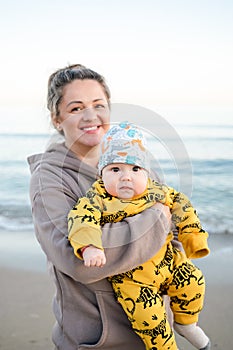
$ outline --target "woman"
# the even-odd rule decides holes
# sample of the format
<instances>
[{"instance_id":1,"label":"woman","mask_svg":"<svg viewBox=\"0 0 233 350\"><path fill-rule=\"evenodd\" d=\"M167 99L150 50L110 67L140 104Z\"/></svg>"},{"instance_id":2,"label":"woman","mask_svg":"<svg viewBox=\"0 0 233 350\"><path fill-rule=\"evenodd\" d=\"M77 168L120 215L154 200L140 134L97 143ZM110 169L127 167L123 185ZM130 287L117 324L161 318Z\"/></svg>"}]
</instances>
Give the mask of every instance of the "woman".
<instances>
[{"instance_id":1,"label":"woman","mask_svg":"<svg viewBox=\"0 0 233 350\"><path fill-rule=\"evenodd\" d=\"M102 237L108 264L101 268L95 267L91 269L87 269L80 260L75 257L67 238L67 214L80 196L84 196L91 184L96 180L100 141L109 127L110 117L110 92L103 77L97 73L81 65L73 65L57 71L49 77L48 88L48 106L53 124L58 131L64 136L64 142L51 144L45 153L29 157L28 161L32 174L31 178L30 193L35 230L37 238L48 259L51 275L56 285L56 294L54 300L54 310L56 321L53 331L53 339L56 349L72 350L89 348L107 350L127 350L132 349L143 350L144 346L140 339L133 331L128 320L120 306L116 301L107 277L130 270L152 257L165 241L169 224L163 211L164 207L159 204L134 217L125 219L123 222L104 225ZM114 230L114 234L109 234L109 230ZM144 223L142 230L141 219Z\"/></svg>"}]
</instances>

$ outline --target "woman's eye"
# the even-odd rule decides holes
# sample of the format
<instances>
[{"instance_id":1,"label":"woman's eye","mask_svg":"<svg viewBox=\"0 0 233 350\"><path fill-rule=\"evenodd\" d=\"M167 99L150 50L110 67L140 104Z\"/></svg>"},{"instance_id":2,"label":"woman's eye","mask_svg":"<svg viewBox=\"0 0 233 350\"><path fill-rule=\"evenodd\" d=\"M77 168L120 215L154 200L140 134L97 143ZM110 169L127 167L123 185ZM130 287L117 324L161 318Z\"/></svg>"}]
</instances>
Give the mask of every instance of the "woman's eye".
<instances>
[{"instance_id":1,"label":"woman's eye","mask_svg":"<svg viewBox=\"0 0 233 350\"><path fill-rule=\"evenodd\" d=\"M82 108L78 106L78 107L71 108L73 109L70 111L75 112L79 112L84 108Z\"/></svg>"},{"instance_id":2,"label":"woman's eye","mask_svg":"<svg viewBox=\"0 0 233 350\"><path fill-rule=\"evenodd\" d=\"M111 170L114 172L118 172L119 170L119 168L117 167L113 167Z\"/></svg>"},{"instance_id":3,"label":"woman's eye","mask_svg":"<svg viewBox=\"0 0 233 350\"><path fill-rule=\"evenodd\" d=\"M94 108L100 110L102 110L106 108L106 105L102 104L97 104L99 105L95 105Z\"/></svg>"}]
</instances>

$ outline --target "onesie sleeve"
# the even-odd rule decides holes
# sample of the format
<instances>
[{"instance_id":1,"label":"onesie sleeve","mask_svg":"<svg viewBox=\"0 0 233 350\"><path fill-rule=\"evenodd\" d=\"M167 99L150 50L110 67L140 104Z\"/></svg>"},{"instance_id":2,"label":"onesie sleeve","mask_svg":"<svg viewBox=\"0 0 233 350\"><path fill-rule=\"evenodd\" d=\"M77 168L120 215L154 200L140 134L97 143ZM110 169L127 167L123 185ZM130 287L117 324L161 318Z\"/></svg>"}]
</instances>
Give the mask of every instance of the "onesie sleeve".
<instances>
[{"instance_id":1,"label":"onesie sleeve","mask_svg":"<svg viewBox=\"0 0 233 350\"><path fill-rule=\"evenodd\" d=\"M72 247L73 247L74 253L78 258L82 259L82 255L80 250L84 247L89 245L93 245L98 248L103 250L101 237L102 233L100 226L101 214L101 208L96 205L91 204L89 199L86 197L82 197L72 209L68 215L68 238Z\"/></svg>"},{"instance_id":2,"label":"onesie sleeve","mask_svg":"<svg viewBox=\"0 0 233 350\"><path fill-rule=\"evenodd\" d=\"M194 259L195 258L200 258L208 255L210 251L207 244L208 233L203 229L197 213L193 207L189 199L184 193L178 192L173 188L163 186L166 193L166 197L165 204L169 206L171 211L172 217L172 221L175 225L178 231L178 239L182 244L186 254L188 258Z\"/></svg>"}]
</instances>

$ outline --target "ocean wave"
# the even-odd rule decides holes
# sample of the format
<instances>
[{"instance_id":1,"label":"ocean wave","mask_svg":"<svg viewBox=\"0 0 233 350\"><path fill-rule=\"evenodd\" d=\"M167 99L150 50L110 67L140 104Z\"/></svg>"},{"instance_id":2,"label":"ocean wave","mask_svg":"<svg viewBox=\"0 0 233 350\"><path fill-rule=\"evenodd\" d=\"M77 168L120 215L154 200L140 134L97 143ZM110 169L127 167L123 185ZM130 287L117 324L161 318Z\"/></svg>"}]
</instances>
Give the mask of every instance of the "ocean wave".
<instances>
[{"instance_id":1,"label":"ocean wave","mask_svg":"<svg viewBox=\"0 0 233 350\"><path fill-rule=\"evenodd\" d=\"M6 232L10 231L19 232L30 231L34 229L32 219L25 218L21 218L13 220L9 220L8 218L1 216L0 217L0 229L2 232Z\"/></svg>"},{"instance_id":2,"label":"ocean wave","mask_svg":"<svg viewBox=\"0 0 233 350\"><path fill-rule=\"evenodd\" d=\"M23 215L21 210L21 212L14 213L10 211L4 211L0 213L0 232L6 232L8 231L17 232L34 231L34 229L32 217L29 206L27 211ZM213 222L202 220L202 224L204 229L211 235L215 235L216 234L220 235L231 234L233 235L232 220L230 217L228 220L222 220L221 224L218 219L214 221L216 222Z\"/></svg>"},{"instance_id":3,"label":"ocean wave","mask_svg":"<svg viewBox=\"0 0 233 350\"><path fill-rule=\"evenodd\" d=\"M233 138L231 138L233 126L182 126L178 128L183 138L183 144L179 145L187 148L187 153L179 153L176 143L159 144L156 140L152 145L155 166L162 181L178 190L187 194L198 212L204 228L211 234L233 234L232 221L232 203L233 189L232 180L233 158L232 146ZM29 198L29 191L30 173L26 158L30 154L43 152L50 136L46 135L0 135L0 162L1 172L0 195L0 229L17 231L32 230L33 226ZM179 157L185 154L185 160Z\"/></svg>"},{"instance_id":4,"label":"ocean wave","mask_svg":"<svg viewBox=\"0 0 233 350\"><path fill-rule=\"evenodd\" d=\"M29 230L33 229L33 224L30 206L28 205L18 205L12 204L10 205L0 205L0 229L3 230L20 231Z\"/></svg>"}]
</instances>

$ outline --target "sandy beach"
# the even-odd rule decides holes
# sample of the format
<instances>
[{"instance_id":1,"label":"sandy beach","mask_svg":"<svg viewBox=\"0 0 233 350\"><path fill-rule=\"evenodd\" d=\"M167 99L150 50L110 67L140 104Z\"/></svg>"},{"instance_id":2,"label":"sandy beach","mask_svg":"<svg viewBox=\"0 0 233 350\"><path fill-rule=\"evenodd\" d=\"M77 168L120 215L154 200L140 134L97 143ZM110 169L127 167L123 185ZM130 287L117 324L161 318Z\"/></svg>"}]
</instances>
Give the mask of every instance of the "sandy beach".
<instances>
[{"instance_id":1,"label":"sandy beach","mask_svg":"<svg viewBox=\"0 0 233 350\"><path fill-rule=\"evenodd\" d=\"M43 253L41 251L39 261L42 263L40 271L38 269L30 268L30 261L25 261L24 266L15 264L10 266L0 259L1 288L0 309L0 350L17 350L21 349L26 350L53 350L53 345L51 339L51 332L54 319L52 312L52 297L54 292L54 288L46 270ZM195 263L201 268L205 275L207 284L205 306L201 314L199 322L211 339L213 349L229 350L233 349L233 337L231 337L233 320L233 301L232 297L233 289L233 235L211 235L209 239L209 243L211 250L211 255L201 260L196 260ZM177 342L180 350L193 350L194 348L183 339L177 335Z\"/></svg>"}]
</instances>

